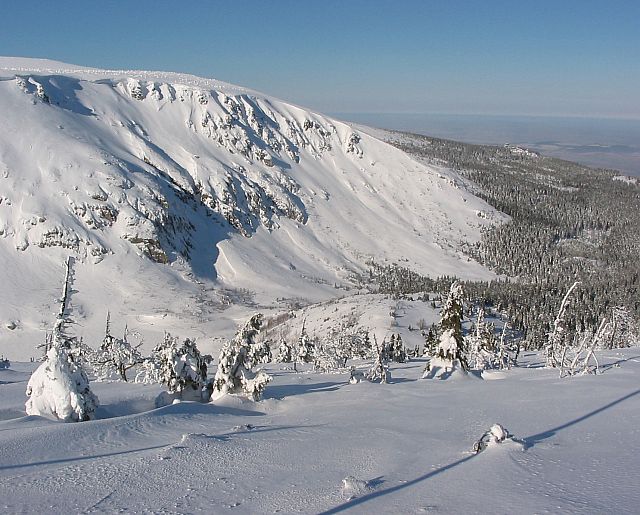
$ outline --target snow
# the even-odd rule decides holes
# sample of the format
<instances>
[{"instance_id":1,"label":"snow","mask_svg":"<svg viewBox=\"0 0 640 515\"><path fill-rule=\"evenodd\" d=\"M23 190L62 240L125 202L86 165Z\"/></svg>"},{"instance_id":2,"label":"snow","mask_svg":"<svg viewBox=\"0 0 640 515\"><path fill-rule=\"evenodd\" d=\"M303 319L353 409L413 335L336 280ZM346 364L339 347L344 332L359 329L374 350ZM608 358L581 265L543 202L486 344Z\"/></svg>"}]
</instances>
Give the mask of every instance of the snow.
<instances>
[{"instance_id":1,"label":"snow","mask_svg":"<svg viewBox=\"0 0 640 515\"><path fill-rule=\"evenodd\" d=\"M600 353L604 374L559 380L556 372L543 368L544 355L526 353L524 366L505 372L503 380L446 382L419 380L425 360L393 365L391 384L348 384L348 374L294 373L280 365L266 365L274 378L261 402L226 397L220 405L184 402L155 409L144 403L160 390L143 384L95 383L104 410L98 420L77 424L61 424L37 417L12 416L0 423L0 506L4 512L131 512L284 513L417 513L433 511L444 513L636 513L640 497L636 450L640 444L640 391L637 386L640 363L638 348ZM0 414L23 401L26 377L19 379L18 373L33 364L16 364L16 370L0 371ZM497 421L524 444L505 442L473 456L471 445Z\"/></svg>"},{"instance_id":2,"label":"snow","mask_svg":"<svg viewBox=\"0 0 640 515\"><path fill-rule=\"evenodd\" d=\"M103 339L107 311L114 335L129 330L146 356L167 332L181 339L196 338L200 352L217 356L225 343L256 310L275 323L268 336L297 341L303 325L309 336L323 338L337 327L366 331L380 343L398 334L409 350L424 342L417 325L435 323L441 316L428 302L360 292L353 277L367 271L367 262L399 263L424 274L489 279L493 274L463 254L464 245L477 241L483 227L506 219L468 191L451 169L419 162L376 138L376 131L348 125L254 91L217 81L174 73L91 69L47 60L0 57L0 285L0 354L12 360L9 368L0 369L0 510L4 513L135 512L204 513L636 513L640 498L637 449L640 445L640 350L597 351L601 374L559 379L557 370L544 369L544 355L524 352L518 368L477 373L452 370L459 381L422 380L426 358L390 364L388 383L362 381L373 360L351 360L343 372L315 373L312 364L268 363L260 374L271 379L258 402L245 395L223 395L206 404L168 393L159 385L91 380L91 390L100 400L92 420L68 425L59 421L83 417L80 400L66 394L87 379L64 373L67 361L51 354L48 363L29 362L54 320L67 255L76 256L68 330L96 350ZM490 445L476 455L472 445L486 436ZM202 370L195 358L187 369Z\"/></svg>"},{"instance_id":3,"label":"snow","mask_svg":"<svg viewBox=\"0 0 640 515\"><path fill-rule=\"evenodd\" d=\"M45 60L0 58L0 249L0 280L4 295L0 310L0 353L12 360L36 357L35 347L43 342L63 276L62 264L69 253L77 257L73 304L77 336L96 349L102 339L103 320L109 310L117 332L127 325L144 336L143 352L149 352L166 331L181 337L197 337L203 352L216 355L221 346L215 337L230 337L257 305L277 313L296 301L308 304L352 294L354 274L366 272L368 260L398 262L426 274L489 279L493 274L463 254L463 244L479 240L481 228L505 218L461 186L458 176L452 170L422 164L395 148L348 125L257 92L208 79L163 72L98 70Z\"/></svg>"}]
</instances>

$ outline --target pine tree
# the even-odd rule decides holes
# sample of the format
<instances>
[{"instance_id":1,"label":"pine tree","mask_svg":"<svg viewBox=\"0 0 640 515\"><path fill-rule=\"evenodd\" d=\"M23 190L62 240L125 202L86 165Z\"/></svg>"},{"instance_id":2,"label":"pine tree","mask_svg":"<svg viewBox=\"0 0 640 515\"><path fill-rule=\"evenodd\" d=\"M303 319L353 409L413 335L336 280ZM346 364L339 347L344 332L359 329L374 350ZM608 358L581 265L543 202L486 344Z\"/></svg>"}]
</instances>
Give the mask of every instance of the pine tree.
<instances>
[{"instance_id":1,"label":"pine tree","mask_svg":"<svg viewBox=\"0 0 640 515\"><path fill-rule=\"evenodd\" d=\"M279 347L278 354L276 357L276 362L281 363L291 363L293 360L292 351L291 347L283 336L281 336L279 342Z\"/></svg>"},{"instance_id":2,"label":"pine tree","mask_svg":"<svg viewBox=\"0 0 640 515\"><path fill-rule=\"evenodd\" d=\"M249 396L254 400L259 400L265 388L272 378L260 369L255 374L252 369L257 364L251 359L250 352L251 346L255 344L255 339L260 330L263 319L263 314L256 314L240 329L232 341L226 343L221 352L217 371L213 382L214 398L218 398L226 394L237 394L241 393Z\"/></svg>"},{"instance_id":3,"label":"pine tree","mask_svg":"<svg viewBox=\"0 0 640 515\"><path fill-rule=\"evenodd\" d=\"M456 345L454 350L450 345L448 348L452 359L458 359L464 369L468 369L465 358L464 345L464 340L462 332L462 323L464 306L463 301L464 293L460 281L455 281L451 286L449 293L441 312L440 324L441 334L449 333L445 340L454 339ZM440 352L444 358L444 355L441 347ZM441 337L440 341L441 345L443 340Z\"/></svg>"},{"instance_id":4,"label":"pine tree","mask_svg":"<svg viewBox=\"0 0 640 515\"><path fill-rule=\"evenodd\" d=\"M28 383L26 393L28 397L25 407L28 415L37 415L55 418L66 422L73 421L86 421L92 419L99 402L97 396L91 391L88 378L80 363L71 354L72 349L78 349L77 340L68 336L65 331L66 325L70 320L68 313L68 306L70 299L73 261L70 256L66 262L66 274L60 306L48 348L43 362L33 373Z\"/></svg>"},{"instance_id":5,"label":"pine tree","mask_svg":"<svg viewBox=\"0 0 640 515\"><path fill-rule=\"evenodd\" d=\"M195 340L187 338L181 345L178 339L166 332L163 341L154 348L150 357L143 362L142 382L156 382L166 385L170 394L182 394L185 390L200 391L206 382L207 370L206 361L197 348Z\"/></svg>"},{"instance_id":6,"label":"pine tree","mask_svg":"<svg viewBox=\"0 0 640 515\"><path fill-rule=\"evenodd\" d=\"M423 337L425 338L425 342L423 356L428 357L435 355L437 350L438 342L438 332L436 327L432 324L426 334L423 330Z\"/></svg>"},{"instance_id":7,"label":"pine tree","mask_svg":"<svg viewBox=\"0 0 640 515\"><path fill-rule=\"evenodd\" d=\"M422 378L432 378L437 377L446 378L456 369L461 368L464 373L468 368L466 361L464 342L462 331L463 303L463 292L461 284L456 281L451 285L449 293L441 312L440 326L441 332L436 352L431 356Z\"/></svg>"},{"instance_id":8,"label":"pine tree","mask_svg":"<svg viewBox=\"0 0 640 515\"><path fill-rule=\"evenodd\" d=\"M296 362L303 363L310 363L314 361L315 347L315 342L311 339L306 330L305 324L306 320L303 320L301 332L295 354L295 358Z\"/></svg>"}]
</instances>

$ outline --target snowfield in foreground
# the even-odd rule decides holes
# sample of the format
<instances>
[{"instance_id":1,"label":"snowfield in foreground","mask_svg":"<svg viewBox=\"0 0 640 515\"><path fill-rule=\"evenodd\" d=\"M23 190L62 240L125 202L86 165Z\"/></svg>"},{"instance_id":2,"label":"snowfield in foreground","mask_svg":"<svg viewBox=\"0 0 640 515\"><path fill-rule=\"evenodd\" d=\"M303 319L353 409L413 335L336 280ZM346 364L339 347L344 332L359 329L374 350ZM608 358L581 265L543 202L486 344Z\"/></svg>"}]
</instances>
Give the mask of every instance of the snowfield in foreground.
<instances>
[{"instance_id":1,"label":"snowfield in foreground","mask_svg":"<svg viewBox=\"0 0 640 515\"><path fill-rule=\"evenodd\" d=\"M186 402L153 409L160 387L116 382L91 384L101 401L96 421L67 425L24 415L25 386L34 364L17 363L9 370L0 370L0 510L6 513L67 513L72 512L253 513L636 513L640 502L640 472L637 467L640 444L640 348L599 352L602 375L559 380L556 371L540 368L544 356L525 353L522 367L449 381L418 380L426 363L422 359L392 366L392 384L348 384L348 374L295 373L284 365L265 366L274 377L262 401L256 403L228 396L215 405ZM493 446L474 456L472 445L495 423L501 423L515 438Z\"/></svg>"}]
</instances>

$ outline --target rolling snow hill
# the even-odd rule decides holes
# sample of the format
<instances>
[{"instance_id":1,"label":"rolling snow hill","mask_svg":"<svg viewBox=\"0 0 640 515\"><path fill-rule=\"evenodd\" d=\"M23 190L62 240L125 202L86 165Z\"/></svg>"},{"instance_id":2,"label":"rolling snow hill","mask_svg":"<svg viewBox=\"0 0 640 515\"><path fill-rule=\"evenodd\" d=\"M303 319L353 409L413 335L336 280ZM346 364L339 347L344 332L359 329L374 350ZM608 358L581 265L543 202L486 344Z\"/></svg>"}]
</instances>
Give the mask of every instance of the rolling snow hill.
<instances>
[{"instance_id":1,"label":"rolling snow hill","mask_svg":"<svg viewBox=\"0 0 640 515\"><path fill-rule=\"evenodd\" d=\"M463 246L478 240L481 226L501 220L502 216L465 189L456 174L448 169L421 164L399 150L349 125L256 92L214 80L172 73L90 69L47 60L0 57L0 282L3 292L0 307L0 352L12 359L29 358L51 325L64 274L62 265L67 254L76 257L73 304L76 332L91 344L100 333L106 312L144 333L197 331L194 336L210 338L214 329L227 335L250 308L283 308L295 301L306 303L347 295L353 275L365 270L367 260L398 262L431 276L451 274L467 278L488 277L491 273L462 254Z\"/></svg>"}]
</instances>

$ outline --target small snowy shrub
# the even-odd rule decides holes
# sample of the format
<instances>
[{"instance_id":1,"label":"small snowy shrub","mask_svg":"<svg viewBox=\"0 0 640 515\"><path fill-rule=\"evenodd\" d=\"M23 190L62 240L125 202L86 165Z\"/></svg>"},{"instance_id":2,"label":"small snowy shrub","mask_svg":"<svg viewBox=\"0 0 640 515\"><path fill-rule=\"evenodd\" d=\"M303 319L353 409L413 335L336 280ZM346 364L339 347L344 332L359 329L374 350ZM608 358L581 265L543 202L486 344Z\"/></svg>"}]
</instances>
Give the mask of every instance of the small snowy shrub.
<instances>
[{"instance_id":1,"label":"small snowy shrub","mask_svg":"<svg viewBox=\"0 0 640 515\"><path fill-rule=\"evenodd\" d=\"M142 382L156 382L166 385L169 393L181 393L187 389L198 390L202 389L206 381L207 369L206 361L197 348L195 340L187 339L180 345L177 339L167 333L163 342L157 345L154 349L151 356L143 362Z\"/></svg>"},{"instance_id":2,"label":"small snowy shrub","mask_svg":"<svg viewBox=\"0 0 640 515\"><path fill-rule=\"evenodd\" d=\"M445 379L449 377L454 371L459 370L463 373L465 373L458 356L459 356L458 346L453 329L447 329L441 336L436 355L432 356L423 374L423 378L428 379L438 378Z\"/></svg>"},{"instance_id":3,"label":"small snowy shrub","mask_svg":"<svg viewBox=\"0 0 640 515\"><path fill-rule=\"evenodd\" d=\"M54 344L47 352L45 361L34 371L28 383L26 393L29 397L26 403L26 414L31 415L37 415L61 420L67 422L86 421L92 419L98 404L98 399L90 390L88 378L82 368L75 364L64 347Z\"/></svg>"},{"instance_id":4,"label":"small snowy shrub","mask_svg":"<svg viewBox=\"0 0 640 515\"><path fill-rule=\"evenodd\" d=\"M260 369L254 373L252 369L257 364L252 360L251 348L260 329L263 319L263 314L256 314L240 329L232 341L226 343L222 349L213 383L214 392L212 398L218 398L226 394L243 394L256 401L260 399L265 388L272 378Z\"/></svg>"},{"instance_id":5,"label":"small snowy shrub","mask_svg":"<svg viewBox=\"0 0 640 515\"><path fill-rule=\"evenodd\" d=\"M101 345L100 350L93 354L91 358L91 365L98 379L98 380L109 379L115 375L120 379L127 382L127 371L142 362L142 357L137 349L130 344L127 340L126 330L123 339L116 338L110 334L109 323L109 318L107 318L107 324L106 333Z\"/></svg>"},{"instance_id":6,"label":"small snowy shrub","mask_svg":"<svg viewBox=\"0 0 640 515\"><path fill-rule=\"evenodd\" d=\"M346 358L341 355L340 349L330 343L326 343L320 346L316 349L314 360L314 369L316 372L329 373L337 372L344 368Z\"/></svg>"}]
</instances>

